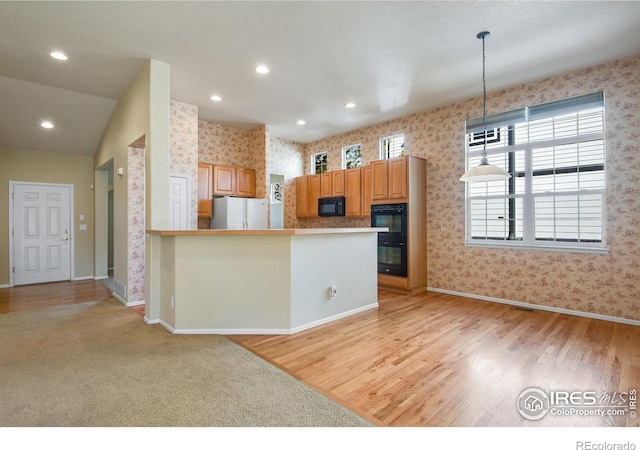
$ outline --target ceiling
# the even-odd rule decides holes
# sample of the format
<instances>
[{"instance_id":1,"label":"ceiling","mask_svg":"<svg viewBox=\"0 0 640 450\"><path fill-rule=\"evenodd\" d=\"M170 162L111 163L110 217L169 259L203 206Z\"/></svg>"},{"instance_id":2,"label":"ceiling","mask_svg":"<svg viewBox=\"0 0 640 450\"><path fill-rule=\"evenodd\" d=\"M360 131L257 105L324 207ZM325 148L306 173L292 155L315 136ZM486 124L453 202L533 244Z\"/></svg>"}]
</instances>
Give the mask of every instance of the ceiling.
<instances>
[{"instance_id":1,"label":"ceiling","mask_svg":"<svg viewBox=\"0 0 640 450\"><path fill-rule=\"evenodd\" d=\"M476 1L252 2L110 2L88 1L61 2L1 1L0 6L0 148L17 148L94 155L116 101L151 58L171 65L171 98L198 106L200 119L245 129L267 123L272 136L299 142L309 142L482 94L482 46L475 34L486 29L492 33L486 42L487 90L492 91L597 64L640 54L640 2L588 1ZM61 63L48 55L54 50L64 51L70 59ZM259 64L269 65L270 73L261 76L253 70ZM47 131L38 125L46 118L57 126ZM223 97L219 103L209 100L214 93ZM344 108L346 102L355 102L356 108ZM301 118L307 125L296 125Z\"/></svg>"}]
</instances>

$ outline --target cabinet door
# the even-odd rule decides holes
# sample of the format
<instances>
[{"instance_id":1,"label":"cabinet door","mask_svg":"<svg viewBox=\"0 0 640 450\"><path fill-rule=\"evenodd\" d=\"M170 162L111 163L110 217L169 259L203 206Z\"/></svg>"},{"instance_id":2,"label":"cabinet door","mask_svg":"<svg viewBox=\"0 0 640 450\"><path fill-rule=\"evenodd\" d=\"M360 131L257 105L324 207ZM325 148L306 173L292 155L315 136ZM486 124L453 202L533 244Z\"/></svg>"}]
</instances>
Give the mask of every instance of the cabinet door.
<instances>
[{"instance_id":1,"label":"cabinet door","mask_svg":"<svg viewBox=\"0 0 640 450\"><path fill-rule=\"evenodd\" d=\"M212 165L205 163L198 163L198 218L212 218Z\"/></svg>"},{"instance_id":2,"label":"cabinet door","mask_svg":"<svg viewBox=\"0 0 640 450\"><path fill-rule=\"evenodd\" d=\"M307 217L318 217L318 200L320 192L320 175L308 175L308 195L307 199L308 213Z\"/></svg>"},{"instance_id":3,"label":"cabinet door","mask_svg":"<svg viewBox=\"0 0 640 450\"><path fill-rule=\"evenodd\" d=\"M345 170L336 171L330 172L331 176L332 184L332 197L341 196L346 196L345 185Z\"/></svg>"},{"instance_id":4,"label":"cabinet door","mask_svg":"<svg viewBox=\"0 0 640 450\"><path fill-rule=\"evenodd\" d=\"M236 181L235 186L235 196L242 197L255 197L256 188L255 181L255 170L251 169L247 169L237 168L235 176Z\"/></svg>"},{"instance_id":5,"label":"cabinet door","mask_svg":"<svg viewBox=\"0 0 640 450\"><path fill-rule=\"evenodd\" d=\"M402 199L407 198L407 161L406 157L401 157L399 158L393 158L388 160L388 198L393 199Z\"/></svg>"},{"instance_id":6,"label":"cabinet door","mask_svg":"<svg viewBox=\"0 0 640 450\"><path fill-rule=\"evenodd\" d=\"M308 217L308 200L309 196L308 191L308 176L296 177L296 217Z\"/></svg>"},{"instance_id":7,"label":"cabinet door","mask_svg":"<svg viewBox=\"0 0 640 450\"><path fill-rule=\"evenodd\" d=\"M213 183L212 194L222 196L231 196L235 195L234 189L235 187L235 168L232 167L213 165Z\"/></svg>"},{"instance_id":8,"label":"cabinet door","mask_svg":"<svg viewBox=\"0 0 640 450\"><path fill-rule=\"evenodd\" d=\"M371 166L364 166L361 170L361 183L362 191L361 195L362 199L362 214L366 216L371 214L372 187L372 171Z\"/></svg>"},{"instance_id":9,"label":"cabinet door","mask_svg":"<svg viewBox=\"0 0 640 450\"><path fill-rule=\"evenodd\" d=\"M345 215L351 217L360 217L362 213L362 199L361 176L361 168L348 169L344 171L345 197L346 204L345 211Z\"/></svg>"},{"instance_id":10,"label":"cabinet door","mask_svg":"<svg viewBox=\"0 0 640 450\"><path fill-rule=\"evenodd\" d=\"M320 189L319 194L321 198L332 197L332 176L330 172L326 172L319 175L320 181Z\"/></svg>"},{"instance_id":11,"label":"cabinet door","mask_svg":"<svg viewBox=\"0 0 640 450\"><path fill-rule=\"evenodd\" d=\"M372 200L384 200L388 198L388 188L387 186L388 180L387 160L377 160L371 162L370 165L372 172L372 184L371 182L372 190Z\"/></svg>"}]
</instances>

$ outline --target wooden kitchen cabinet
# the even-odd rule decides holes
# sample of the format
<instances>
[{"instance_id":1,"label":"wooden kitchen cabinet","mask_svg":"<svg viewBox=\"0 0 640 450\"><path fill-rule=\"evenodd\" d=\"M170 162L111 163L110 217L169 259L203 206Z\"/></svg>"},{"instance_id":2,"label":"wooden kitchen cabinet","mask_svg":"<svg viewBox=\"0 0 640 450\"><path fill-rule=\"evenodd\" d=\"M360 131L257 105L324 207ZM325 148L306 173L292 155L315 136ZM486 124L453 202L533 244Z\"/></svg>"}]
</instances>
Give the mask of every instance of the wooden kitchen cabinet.
<instances>
[{"instance_id":1,"label":"wooden kitchen cabinet","mask_svg":"<svg viewBox=\"0 0 640 450\"><path fill-rule=\"evenodd\" d=\"M213 165L213 172L212 195L219 196L255 197L255 170L251 169L247 169L218 165Z\"/></svg>"},{"instance_id":2,"label":"wooden kitchen cabinet","mask_svg":"<svg viewBox=\"0 0 640 450\"><path fill-rule=\"evenodd\" d=\"M371 214L372 188L372 169L370 165L361 168L361 189L362 211L362 215L366 216Z\"/></svg>"},{"instance_id":3,"label":"wooden kitchen cabinet","mask_svg":"<svg viewBox=\"0 0 640 450\"><path fill-rule=\"evenodd\" d=\"M320 175L309 175L296 178L296 217L318 217L318 199L320 196L320 192L321 180Z\"/></svg>"},{"instance_id":4,"label":"wooden kitchen cabinet","mask_svg":"<svg viewBox=\"0 0 640 450\"><path fill-rule=\"evenodd\" d=\"M343 177L345 187L344 192L346 206L345 207L345 216L352 217L360 217L362 214L362 197L361 174L361 167L344 170Z\"/></svg>"},{"instance_id":5,"label":"wooden kitchen cabinet","mask_svg":"<svg viewBox=\"0 0 640 450\"><path fill-rule=\"evenodd\" d=\"M407 157L399 157L386 160L379 160L371 162L372 178L372 201L395 200L395 201L407 199L408 180L407 161Z\"/></svg>"},{"instance_id":6,"label":"wooden kitchen cabinet","mask_svg":"<svg viewBox=\"0 0 640 450\"><path fill-rule=\"evenodd\" d=\"M332 197L342 196L346 196L345 185L345 170L340 170L336 171L330 172L332 181Z\"/></svg>"},{"instance_id":7,"label":"wooden kitchen cabinet","mask_svg":"<svg viewBox=\"0 0 640 450\"><path fill-rule=\"evenodd\" d=\"M240 197L247 197L251 198L255 197L256 193L256 177L255 170L251 169L247 169L237 168L236 171L235 196Z\"/></svg>"},{"instance_id":8,"label":"wooden kitchen cabinet","mask_svg":"<svg viewBox=\"0 0 640 450\"><path fill-rule=\"evenodd\" d=\"M212 209L213 205L212 200L212 187L213 169L211 164L203 163L198 163L198 218L212 218Z\"/></svg>"},{"instance_id":9,"label":"wooden kitchen cabinet","mask_svg":"<svg viewBox=\"0 0 640 450\"><path fill-rule=\"evenodd\" d=\"M325 172L320 174L319 173L320 183L320 193L319 191L320 198L332 197L332 177L331 172Z\"/></svg>"},{"instance_id":10,"label":"wooden kitchen cabinet","mask_svg":"<svg viewBox=\"0 0 640 450\"><path fill-rule=\"evenodd\" d=\"M406 199L407 197L408 176L407 169L407 157L391 158L387 160L388 194L388 199Z\"/></svg>"},{"instance_id":11,"label":"wooden kitchen cabinet","mask_svg":"<svg viewBox=\"0 0 640 450\"><path fill-rule=\"evenodd\" d=\"M337 171L325 172L320 174L320 198L345 196L345 178L344 180L345 170L339 170Z\"/></svg>"},{"instance_id":12,"label":"wooden kitchen cabinet","mask_svg":"<svg viewBox=\"0 0 640 450\"><path fill-rule=\"evenodd\" d=\"M212 194L219 196L233 196L235 192L235 183L236 169L232 167L217 165L213 165L213 181Z\"/></svg>"}]
</instances>

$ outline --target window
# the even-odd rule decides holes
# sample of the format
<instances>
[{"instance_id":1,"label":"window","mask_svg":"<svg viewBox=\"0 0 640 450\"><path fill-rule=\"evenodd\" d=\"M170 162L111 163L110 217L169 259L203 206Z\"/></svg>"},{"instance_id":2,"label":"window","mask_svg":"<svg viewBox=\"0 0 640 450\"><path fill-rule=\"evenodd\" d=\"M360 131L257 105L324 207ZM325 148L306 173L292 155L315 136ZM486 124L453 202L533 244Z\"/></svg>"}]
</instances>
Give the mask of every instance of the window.
<instances>
[{"instance_id":1,"label":"window","mask_svg":"<svg viewBox=\"0 0 640 450\"><path fill-rule=\"evenodd\" d=\"M404 133L395 135L383 138L380 139L380 159L387 159L402 156L404 156L405 144Z\"/></svg>"},{"instance_id":2,"label":"window","mask_svg":"<svg viewBox=\"0 0 640 450\"><path fill-rule=\"evenodd\" d=\"M311 156L311 166L312 174L317 174L327 172L327 152L322 152L320 153L316 153Z\"/></svg>"},{"instance_id":3,"label":"window","mask_svg":"<svg viewBox=\"0 0 640 450\"><path fill-rule=\"evenodd\" d=\"M466 241L467 245L509 246L606 252L605 239L605 154L604 131L604 92L597 93L534 106L486 117L487 133L485 137L481 118L466 122L467 162L468 167L478 166L485 138L489 162L508 171L512 176L509 180L481 183L467 183L466 208Z\"/></svg>"},{"instance_id":4,"label":"window","mask_svg":"<svg viewBox=\"0 0 640 450\"><path fill-rule=\"evenodd\" d=\"M359 167L362 165L361 152L362 148L361 144L357 144L349 146L343 147L342 152L343 169L349 169Z\"/></svg>"}]
</instances>

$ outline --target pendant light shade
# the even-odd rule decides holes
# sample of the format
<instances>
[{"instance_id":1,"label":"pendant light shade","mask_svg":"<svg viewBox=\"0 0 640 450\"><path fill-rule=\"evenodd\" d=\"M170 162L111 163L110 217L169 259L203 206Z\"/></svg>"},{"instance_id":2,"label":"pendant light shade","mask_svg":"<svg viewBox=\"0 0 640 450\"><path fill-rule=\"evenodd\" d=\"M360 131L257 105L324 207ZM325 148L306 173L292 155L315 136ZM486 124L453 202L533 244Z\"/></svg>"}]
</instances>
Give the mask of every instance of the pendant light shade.
<instances>
[{"instance_id":1,"label":"pendant light shade","mask_svg":"<svg viewBox=\"0 0 640 450\"><path fill-rule=\"evenodd\" d=\"M486 88L485 65L485 38L491 34L487 31L479 32L476 38L482 39L483 51L483 72L482 76L483 82L483 122L484 136L483 149L481 155L482 159L478 166L466 172L460 179L460 181L467 182L483 182L503 180L510 178L512 176L503 169L489 164L487 156L486 145L487 130L486 127Z\"/></svg>"}]
</instances>

